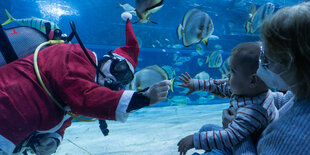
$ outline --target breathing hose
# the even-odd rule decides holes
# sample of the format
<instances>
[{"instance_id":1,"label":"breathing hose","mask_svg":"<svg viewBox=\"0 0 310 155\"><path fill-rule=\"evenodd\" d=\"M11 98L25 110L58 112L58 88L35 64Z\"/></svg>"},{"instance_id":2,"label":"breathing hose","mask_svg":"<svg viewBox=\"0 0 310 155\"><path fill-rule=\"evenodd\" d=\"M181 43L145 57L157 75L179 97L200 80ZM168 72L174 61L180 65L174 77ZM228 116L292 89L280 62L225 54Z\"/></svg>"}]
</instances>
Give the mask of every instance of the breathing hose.
<instances>
[{"instance_id":1,"label":"breathing hose","mask_svg":"<svg viewBox=\"0 0 310 155\"><path fill-rule=\"evenodd\" d=\"M52 99L55 104L67 114L71 116L71 117L80 121L89 122L95 121L98 120L94 118L90 119L82 118L77 116L70 111L65 109L52 95L46 87L41 77L38 66L37 57L38 59L38 54L41 48L45 46L50 44L53 45L58 44L62 44L66 42L63 40L49 40L49 41L42 43L37 47L34 53L33 59L34 65L35 73L41 85L50 98Z\"/></svg>"}]
</instances>

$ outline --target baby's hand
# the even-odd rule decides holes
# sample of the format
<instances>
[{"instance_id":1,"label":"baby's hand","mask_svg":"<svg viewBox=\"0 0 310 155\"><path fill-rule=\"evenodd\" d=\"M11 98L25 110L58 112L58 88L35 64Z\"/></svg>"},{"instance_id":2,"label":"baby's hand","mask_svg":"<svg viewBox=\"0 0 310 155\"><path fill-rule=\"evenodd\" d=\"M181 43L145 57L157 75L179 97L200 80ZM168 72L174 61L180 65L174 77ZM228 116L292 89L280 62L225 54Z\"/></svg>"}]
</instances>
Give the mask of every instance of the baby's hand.
<instances>
[{"instance_id":1,"label":"baby's hand","mask_svg":"<svg viewBox=\"0 0 310 155\"><path fill-rule=\"evenodd\" d=\"M187 151L193 148L194 148L193 135L190 135L186 137L179 141L177 145L178 145L178 152L180 152L180 155L185 155Z\"/></svg>"},{"instance_id":2,"label":"baby's hand","mask_svg":"<svg viewBox=\"0 0 310 155\"><path fill-rule=\"evenodd\" d=\"M193 80L187 72L184 73L187 75L181 74L183 75L179 76L179 79L185 84L179 84L177 85L185 88L188 88L189 90L186 95L186 96L194 92L195 91L194 88L194 82Z\"/></svg>"}]
</instances>

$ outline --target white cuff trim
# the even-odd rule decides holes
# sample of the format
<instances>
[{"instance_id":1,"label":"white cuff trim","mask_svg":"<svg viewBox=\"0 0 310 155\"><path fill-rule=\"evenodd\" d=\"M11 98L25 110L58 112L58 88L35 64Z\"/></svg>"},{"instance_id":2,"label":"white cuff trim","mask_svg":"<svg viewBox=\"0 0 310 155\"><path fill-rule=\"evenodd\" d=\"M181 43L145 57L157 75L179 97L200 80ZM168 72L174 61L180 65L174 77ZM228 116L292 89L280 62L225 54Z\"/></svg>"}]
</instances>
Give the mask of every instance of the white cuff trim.
<instances>
[{"instance_id":1,"label":"white cuff trim","mask_svg":"<svg viewBox=\"0 0 310 155\"><path fill-rule=\"evenodd\" d=\"M116 110L116 121L125 122L127 119L129 115L130 114L126 112L128 106L134 93L134 91L124 91L121 97Z\"/></svg>"},{"instance_id":2,"label":"white cuff trim","mask_svg":"<svg viewBox=\"0 0 310 155\"><path fill-rule=\"evenodd\" d=\"M12 154L15 148L15 147L14 143L7 139L1 135L0 136L0 154L2 149L2 152L4 152L9 155Z\"/></svg>"}]
</instances>

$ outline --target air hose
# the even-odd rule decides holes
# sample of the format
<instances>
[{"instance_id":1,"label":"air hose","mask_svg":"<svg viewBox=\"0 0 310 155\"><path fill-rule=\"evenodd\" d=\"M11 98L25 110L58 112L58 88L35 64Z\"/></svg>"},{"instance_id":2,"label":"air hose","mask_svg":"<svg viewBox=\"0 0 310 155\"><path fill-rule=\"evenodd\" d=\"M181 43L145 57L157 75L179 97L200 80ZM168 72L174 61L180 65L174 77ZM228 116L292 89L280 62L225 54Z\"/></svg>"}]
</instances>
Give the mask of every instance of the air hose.
<instances>
[{"instance_id":1,"label":"air hose","mask_svg":"<svg viewBox=\"0 0 310 155\"><path fill-rule=\"evenodd\" d=\"M53 45L58 44L62 44L66 42L63 40L49 40L49 41L42 43L37 47L34 53L34 57L33 58L35 73L41 85L46 92L56 105L61 109L67 114L71 116L71 117L80 121L89 122L95 121L98 120L94 118L90 119L82 118L77 116L70 111L65 109L52 95L46 87L41 77L39 70L37 61L38 55L39 52L41 48L45 46L50 44Z\"/></svg>"}]
</instances>

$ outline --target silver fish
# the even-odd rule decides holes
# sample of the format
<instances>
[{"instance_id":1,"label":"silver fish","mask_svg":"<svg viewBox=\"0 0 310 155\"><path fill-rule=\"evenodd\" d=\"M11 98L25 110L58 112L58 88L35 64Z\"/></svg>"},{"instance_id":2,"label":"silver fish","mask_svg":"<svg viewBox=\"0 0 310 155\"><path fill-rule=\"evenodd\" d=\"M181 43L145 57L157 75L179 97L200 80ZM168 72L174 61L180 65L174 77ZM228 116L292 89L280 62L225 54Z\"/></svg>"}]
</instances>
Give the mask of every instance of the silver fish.
<instances>
[{"instance_id":1,"label":"silver fish","mask_svg":"<svg viewBox=\"0 0 310 155\"><path fill-rule=\"evenodd\" d=\"M252 8L249 14L249 18L246 23L245 28L247 33L254 33L261 27L263 20L267 18L269 16L274 13L275 9L275 5L269 2L261 6L256 10L256 9L255 5L252 5Z\"/></svg>"},{"instance_id":2,"label":"silver fish","mask_svg":"<svg viewBox=\"0 0 310 155\"><path fill-rule=\"evenodd\" d=\"M128 12L135 16L136 16L136 13L135 8L130 5L131 4L125 3L127 4L118 4L120 5L118 6L123 8L125 12Z\"/></svg>"},{"instance_id":3,"label":"silver fish","mask_svg":"<svg viewBox=\"0 0 310 155\"><path fill-rule=\"evenodd\" d=\"M194 76L194 79L209 79L210 77L208 73L204 71L203 71L199 73Z\"/></svg>"},{"instance_id":4,"label":"silver fish","mask_svg":"<svg viewBox=\"0 0 310 155\"><path fill-rule=\"evenodd\" d=\"M222 75L222 79L228 78L228 74L230 73L230 67L229 60L230 62L230 57L228 57L224 62L222 66L221 65L221 69L220 67L219 69Z\"/></svg>"},{"instance_id":5,"label":"silver fish","mask_svg":"<svg viewBox=\"0 0 310 155\"><path fill-rule=\"evenodd\" d=\"M223 61L222 58L222 54L220 54L224 51L220 50L219 50L212 52L209 58L209 63L208 67L211 68L217 68L221 66Z\"/></svg>"},{"instance_id":6,"label":"silver fish","mask_svg":"<svg viewBox=\"0 0 310 155\"><path fill-rule=\"evenodd\" d=\"M168 99L168 101L172 107L174 105L179 106L186 105L191 102L190 98L186 96L174 96L170 99Z\"/></svg>"},{"instance_id":7,"label":"silver fish","mask_svg":"<svg viewBox=\"0 0 310 155\"><path fill-rule=\"evenodd\" d=\"M132 23L134 24L139 23L137 22L144 23L150 22L156 24L158 24L155 22L150 20L149 18L151 13L155 13L156 12L161 8L163 7L163 0L136 0L136 13L139 19L139 21Z\"/></svg>"},{"instance_id":8,"label":"silver fish","mask_svg":"<svg viewBox=\"0 0 310 155\"><path fill-rule=\"evenodd\" d=\"M167 72L162 68L156 65L152 65L144 68L134 74L134 78L132 82L130 84L129 88L133 90L140 91L144 89L153 85L154 84L163 80L169 80L169 76ZM174 81L174 79L172 79L172 84ZM173 88L172 86L171 89L173 92ZM173 86L173 84L171 85Z\"/></svg>"},{"instance_id":9,"label":"silver fish","mask_svg":"<svg viewBox=\"0 0 310 155\"><path fill-rule=\"evenodd\" d=\"M209 15L206 13L198 9L191 9L184 15L182 25L180 24L177 29L177 33L179 40L183 37L183 45L187 47L200 42L203 41L206 45L209 37L214 37L216 38L216 36L212 36L214 29L213 23Z\"/></svg>"}]
</instances>

